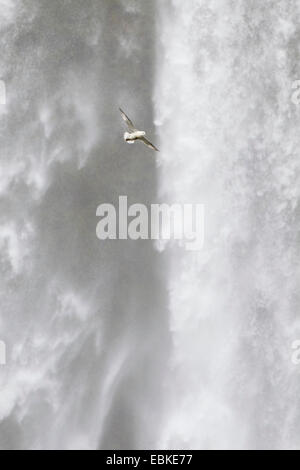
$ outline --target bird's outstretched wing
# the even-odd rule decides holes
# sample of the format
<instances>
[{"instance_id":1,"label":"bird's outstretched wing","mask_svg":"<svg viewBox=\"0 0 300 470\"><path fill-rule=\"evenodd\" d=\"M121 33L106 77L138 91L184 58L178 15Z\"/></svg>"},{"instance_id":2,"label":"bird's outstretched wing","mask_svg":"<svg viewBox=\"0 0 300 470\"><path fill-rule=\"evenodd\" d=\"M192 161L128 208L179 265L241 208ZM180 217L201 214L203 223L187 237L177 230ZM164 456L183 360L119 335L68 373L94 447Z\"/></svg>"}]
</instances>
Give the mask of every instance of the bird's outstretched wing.
<instances>
[{"instance_id":1,"label":"bird's outstretched wing","mask_svg":"<svg viewBox=\"0 0 300 470\"><path fill-rule=\"evenodd\" d=\"M153 150L159 152L158 148L156 147L149 141L144 137L142 137L138 139L140 140L147 146Z\"/></svg>"},{"instance_id":2,"label":"bird's outstretched wing","mask_svg":"<svg viewBox=\"0 0 300 470\"><path fill-rule=\"evenodd\" d=\"M127 125L130 131L134 131L136 130L134 125L132 121L129 118L120 107L119 109L120 111L123 119Z\"/></svg>"}]
</instances>

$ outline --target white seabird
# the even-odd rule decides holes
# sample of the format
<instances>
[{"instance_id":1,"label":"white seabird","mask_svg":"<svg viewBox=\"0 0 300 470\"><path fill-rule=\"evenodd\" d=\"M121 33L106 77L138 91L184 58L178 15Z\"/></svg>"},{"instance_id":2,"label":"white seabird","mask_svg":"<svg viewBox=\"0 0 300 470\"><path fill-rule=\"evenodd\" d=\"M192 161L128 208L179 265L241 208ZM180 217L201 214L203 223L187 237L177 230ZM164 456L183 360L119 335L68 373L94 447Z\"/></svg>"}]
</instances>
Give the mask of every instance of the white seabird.
<instances>
[{"instance_id":1,"label":"white seabird","mask_svg":"<svg viewBox=\"0 0 300 470\"><path fill-rule=\"evenodd\" d=\"M148 141L146 137L145 138L146 132L136 129L132 122L127 115L123 112L121 108L119 108L123 119L125 122L128 128L129 132L125 132L124 135L124 139L127 143L132 144L139 140L140 141L153 150L158 151L156 152L160 151L149 141Z\"/></svg>"}]
</instances>

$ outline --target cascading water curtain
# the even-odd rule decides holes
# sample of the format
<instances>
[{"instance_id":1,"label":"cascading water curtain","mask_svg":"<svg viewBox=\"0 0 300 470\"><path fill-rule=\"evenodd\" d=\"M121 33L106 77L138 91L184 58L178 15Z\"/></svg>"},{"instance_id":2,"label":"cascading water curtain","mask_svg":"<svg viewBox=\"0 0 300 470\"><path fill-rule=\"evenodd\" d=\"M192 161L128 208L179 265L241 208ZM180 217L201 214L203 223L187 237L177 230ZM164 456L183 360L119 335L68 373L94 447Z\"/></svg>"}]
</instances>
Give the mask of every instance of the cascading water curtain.
<instances>
[{"instance_id":1,"label":"cascading water curtain","mask_svg":"<svg viewBox=\"0 0 300 470\"><path fill-rule=\"evenodd\" d=\"M102 203L114 203L123 193L132 201L148 202L156 192L156 172L154 159L144 157L142 145L128 146L123 141L122 119L118 108L123 105L147 127L153 122L151 105L155 43L153 2L131 0L0 0L0 80L0 292L0 449L91 449L154 448L157 444L156 428L160 428L161 404L161 378L168 335L163 290L157 277L159 256L150 242L142 246L130 240L99 241L96 236L97 206ZM7 347L7 361L3 366L3 341ZM6 85L6 105L1 90L1 83Z\"/></svg>"},{"instance_id":2,"label":"cascading water curtain","mask_svg":"<svg viewBox=\"0 0 300 470\"><path fill-rule=\"evenodd\" d=\"M292 361L292 343L300 338L299 303L299 284L300 108L292 101L293 82L300 77L299 53L300 7L298 1L220 0L166 0L158 3L156 92L155 97L156 122L161 136L160 197L176 202L197 202L205 205L205 242L203 250L198 254L185 252L181 249L169 248L170 264L167 283L168 287L172 342L171 375L169 382L169 409L163 427L161 445L168 448L233 449L299 449L300 411L298 404L300 388L300 370Z\"/></svg>"},{"instance_id":3,"label":"cascading water curtain","mask_svg":"<svg viewBox=\"0 0 300 470\"><path fill-rule=\"evenodd\" d=\"M0 0L0 449L300 449L300 366L293 356L300 333L299 256L300 140L300 3L293 0ZM178 203L205 205L205 239L202 251L189 251L174 243L156 244L150 240L97 240L97 206L105 202L116 206L120 195L127 195L129 204ZM140 143L124 143L120 106L161 150L155 153Z\"/></svg>"}]
</instances>

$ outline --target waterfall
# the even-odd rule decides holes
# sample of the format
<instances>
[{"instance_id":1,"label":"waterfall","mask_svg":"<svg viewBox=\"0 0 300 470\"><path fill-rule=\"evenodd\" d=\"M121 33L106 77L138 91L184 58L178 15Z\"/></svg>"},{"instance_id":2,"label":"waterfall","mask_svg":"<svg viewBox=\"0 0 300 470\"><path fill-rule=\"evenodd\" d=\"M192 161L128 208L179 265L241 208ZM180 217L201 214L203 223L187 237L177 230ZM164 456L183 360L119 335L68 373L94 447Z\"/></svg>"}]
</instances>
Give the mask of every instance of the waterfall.
<instances>
[{"instance_id":1,"label":"waterfall","mask_svg":"<svg viewBox=\"0 0 300 470\"><path fill-rule=\"evenodd\" d=\"M299 77L297 36L299 32L299 4L295 1L272 2L219 0L210 2L172 0L159 3L157 31L157 70L155 92L156 124L160 130L162 157L160 168L159 192L162 198L178 202L185 201L205 204L205 247L199 255L172 249L167 282L172 340L171 368L172 372L169 385L169 407L162 434L162 445L168 448L237 449L299 449L300 411L296 401L299 391L299 370L291 362L293 341L300 337L299 308L299 245L300 111L291 100L293 81Z\"/></svg>"},{"instance_id":2,"label":"waterfall","mask_svg":"<svg viewBox=\"0 0 300 470\"><path fill-rule=\"evenodd\" d=\"M2 49L0 78L6 86L6 106L1 105L0 218L0 246L1 268L0 295L1 308L0 319L1 362L7 361L0 369L0 449L58 449L153 448L158 445L155 428L160 426L163 402L161 377L166 367L168 336L165 291L160 281L161 259L151 242L115 241L100 242L96 235L98 204L117 202L120 195L127 195L129 204L136 202L147 204L155 198L157 184L155 162L140 145L128 146L124 143L119 105L154 133L151 100L153 87L155 44L153 2L93 0L0 0L0 37Z\"/></svg>"},{"instance_id":3,"label":"waterfall","mask_svg":"<svg viewBox=\"0 0 300 470\"><path fill-rule=\"evenodd\" d=\"M300 5L296 0L158 0L0 0L0 274L0 449L300 449L299 360L294 355L300 341L299 286L300 108L298 104ZM118 204L119 196L127 196L129 205L158 203L203 204L205 209L205 242L202 250L195 253L175 244L157 244L150 240L99 240L96 235L98 204ZM161 151L156 153L141 144L125 144L119 106L142 127Z\"/></svg>"}]
</instances>

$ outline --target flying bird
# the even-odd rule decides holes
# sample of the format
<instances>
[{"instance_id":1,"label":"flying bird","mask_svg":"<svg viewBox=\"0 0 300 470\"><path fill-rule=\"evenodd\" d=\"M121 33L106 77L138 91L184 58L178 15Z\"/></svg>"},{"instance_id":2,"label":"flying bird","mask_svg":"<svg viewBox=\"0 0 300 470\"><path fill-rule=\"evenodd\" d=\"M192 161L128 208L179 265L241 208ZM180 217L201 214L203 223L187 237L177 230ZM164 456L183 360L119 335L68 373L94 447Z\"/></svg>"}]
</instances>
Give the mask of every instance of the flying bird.
<instances>
[{"instance_id":1,"label":"flying bird","mask_svg":"<svg viewBox=\"0 0 300 470\"><path fill-rule=\"evenodd\" d=\"M125 132L124 135L124 139L127 143L132 144L136 142L134 141L140 141L153 150L158 152L159 150L145 137L146 133L146 132L136 129L133 123L120 107L119 107L122 117L126 124L129 132Z\"/></svg>"}]
</instances>

